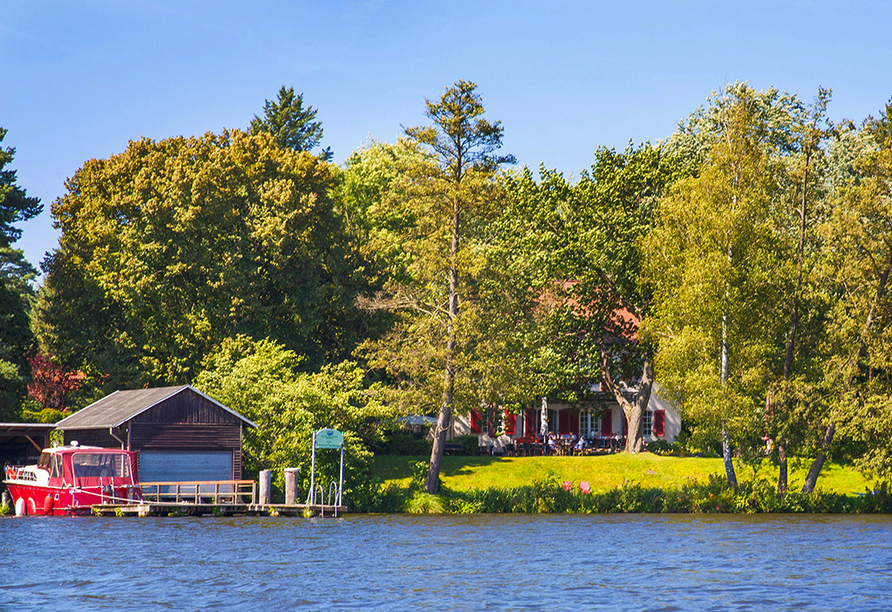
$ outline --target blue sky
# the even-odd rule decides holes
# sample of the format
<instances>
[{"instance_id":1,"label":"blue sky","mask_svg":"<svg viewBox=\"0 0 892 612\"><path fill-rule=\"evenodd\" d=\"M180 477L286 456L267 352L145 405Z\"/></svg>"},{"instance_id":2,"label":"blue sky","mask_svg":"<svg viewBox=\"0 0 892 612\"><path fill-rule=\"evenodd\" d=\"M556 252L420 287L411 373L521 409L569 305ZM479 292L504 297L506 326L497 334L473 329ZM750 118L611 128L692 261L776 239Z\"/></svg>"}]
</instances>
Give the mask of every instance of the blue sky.
<instances>
[{"instance_id":1,"label":"blue sky","mask_svg":"<svg viewBox=\"0 0 892 612\"><path fill-rule=\"evenodd\" d=\"M833 88L830 118L860 120L879 111L892 95L892 3L877 1L643 1L609 2L556 0L540 1L294 1L82 0L75 2L40 0L0 0L0 125L10 131L1 146L15 147L18 184L45 204L44 215L23 225L24 235L18 245L34 265L58 244L48 208L64 191L64 182L87 160L122 152L130 139L192 135L244 127L282 85L293 86L317 110L325 131L323 144L332 148L338 163L369 138L393 142L403 126L424 124L424 98L436 98L458 78L476 82L490 118L504 122L504 150L534 169L542 164L574 176L590 165L597 146L624 148L627 142L665 139L682 119L728 82L747 81L758 90L773 86L811 101L819 85Z\"/></svg>"}]
</instances>

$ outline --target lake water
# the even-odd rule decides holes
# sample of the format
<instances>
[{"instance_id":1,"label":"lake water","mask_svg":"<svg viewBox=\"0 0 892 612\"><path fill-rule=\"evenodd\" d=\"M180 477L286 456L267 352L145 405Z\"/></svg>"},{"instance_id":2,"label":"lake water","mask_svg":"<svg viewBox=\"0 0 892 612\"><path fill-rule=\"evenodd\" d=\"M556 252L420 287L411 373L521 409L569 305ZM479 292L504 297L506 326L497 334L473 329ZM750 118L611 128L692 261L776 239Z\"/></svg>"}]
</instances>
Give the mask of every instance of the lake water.
<instances>
[{"instance_id":1,"label":"lake water","mask_svg":"<svg viewBox=\"0 0 892 612\"><path fill-rule=\"evenodd\" d=\"M453 516L361 515L333 519L259 518L152 518L32 517L0 519L0 610L554 610L892 610L892 516L490 515Z\"/></svg>"}]
</instances>

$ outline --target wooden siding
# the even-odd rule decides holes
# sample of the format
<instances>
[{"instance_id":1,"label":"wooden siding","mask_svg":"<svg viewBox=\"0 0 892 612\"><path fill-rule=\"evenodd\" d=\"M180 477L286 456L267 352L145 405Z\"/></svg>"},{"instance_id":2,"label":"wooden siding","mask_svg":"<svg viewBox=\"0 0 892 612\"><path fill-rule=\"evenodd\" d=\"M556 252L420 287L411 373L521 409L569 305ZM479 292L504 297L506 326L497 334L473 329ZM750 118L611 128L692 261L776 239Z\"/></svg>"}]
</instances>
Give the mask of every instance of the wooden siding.
<instances>
[{"instance_id":1,"label":"wooden siding","mask_svg":"<svg viewBox=\"0 0 892 612\"><path fill-rule=\"evenodd\" d=\"M241 429L238 423L218 424L212 423L200 424L159 423L131 422L130 441L132 450L151 449L177 449L181 450L222 449L241 449Z\"/></svg>"},{"instance_id":2,"label":"wooden siding","mask_svg":"<svg viewBox=\"0 0 892 612\"><path fill-rule=\"evenodd\" d=\"M233 480L242 480L242 449L238 448L233 450Z\"/></svg>"},{"instance_id":3,"label":"wooden siding","mask_svg":"<svg viewBox=\"0 0 892 612\"><path fill-rule=\"evenodd\" d=\"M64 432L64 440L65 444L69 444L73 441L77 441L81 446L96 446L110 448L122 448L121 442L109 434L108 430L74 430ZM126 434L122 436L118 433L126 442Z\"/></svg>"},{"instance_id":4,"label":"wooden siding","mask_svg":"<svg viewBox=\"0 0 892 612\"><path fill-rule=\"evenodd\" d=\"M241 421L237 416L221 408L199 394L186 390L167 399L133 418L131 422L135 423L220 424L235 424L237 428Z\"/></svg>"}]
</instances>

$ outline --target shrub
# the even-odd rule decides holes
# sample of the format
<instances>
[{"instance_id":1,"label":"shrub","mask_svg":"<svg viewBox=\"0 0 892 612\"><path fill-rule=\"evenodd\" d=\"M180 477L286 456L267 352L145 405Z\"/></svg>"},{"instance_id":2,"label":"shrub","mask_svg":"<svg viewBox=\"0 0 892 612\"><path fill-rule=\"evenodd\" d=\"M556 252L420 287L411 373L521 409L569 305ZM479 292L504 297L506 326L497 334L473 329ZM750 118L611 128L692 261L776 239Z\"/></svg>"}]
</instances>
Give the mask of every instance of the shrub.
<instances>
[{"instance_id":1,"label":"shrub","mask_svg":"<svg viewBox=\"0 0 892 612\"><path fill-rule=\"evenodd\" d=\"M431 451L432 441L424 437L401 428L385 433L381 442L373 446L372 449L375 454L390 455L421 456L430 455Z\"/></svg>"},{"instance_id":2,"label":"shrub","mask_svg":"<svg viewBox=\"0 0 892 612\"><path fill-rule=\"evenodd\" d=\"M464 448L464 455L473 456L477 455L478 451L479 440L477 435L470 434L458 436L452 439L452 442L460 443Z\"/></svg>"}]
</instances>

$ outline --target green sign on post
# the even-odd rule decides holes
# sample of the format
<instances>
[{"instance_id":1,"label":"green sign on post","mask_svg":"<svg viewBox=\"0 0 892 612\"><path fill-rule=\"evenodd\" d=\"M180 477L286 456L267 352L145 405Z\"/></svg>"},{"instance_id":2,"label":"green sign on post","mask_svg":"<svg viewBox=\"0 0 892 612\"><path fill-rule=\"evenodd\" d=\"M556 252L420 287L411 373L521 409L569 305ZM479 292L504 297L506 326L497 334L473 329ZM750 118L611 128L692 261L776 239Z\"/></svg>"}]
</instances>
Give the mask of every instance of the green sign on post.
<instances>
[{"instance_id":1,"label":"green sign on post","mask_svg":"<svg viewBox=\"0 0 892 612\"><path fill-rule=\"evenodd\" d=\"M324 428L316 432L315 441L316 448L325 449L338 449L344 446L344 436L343 432L328 428Z\"/></svg>"}]
</instances>

